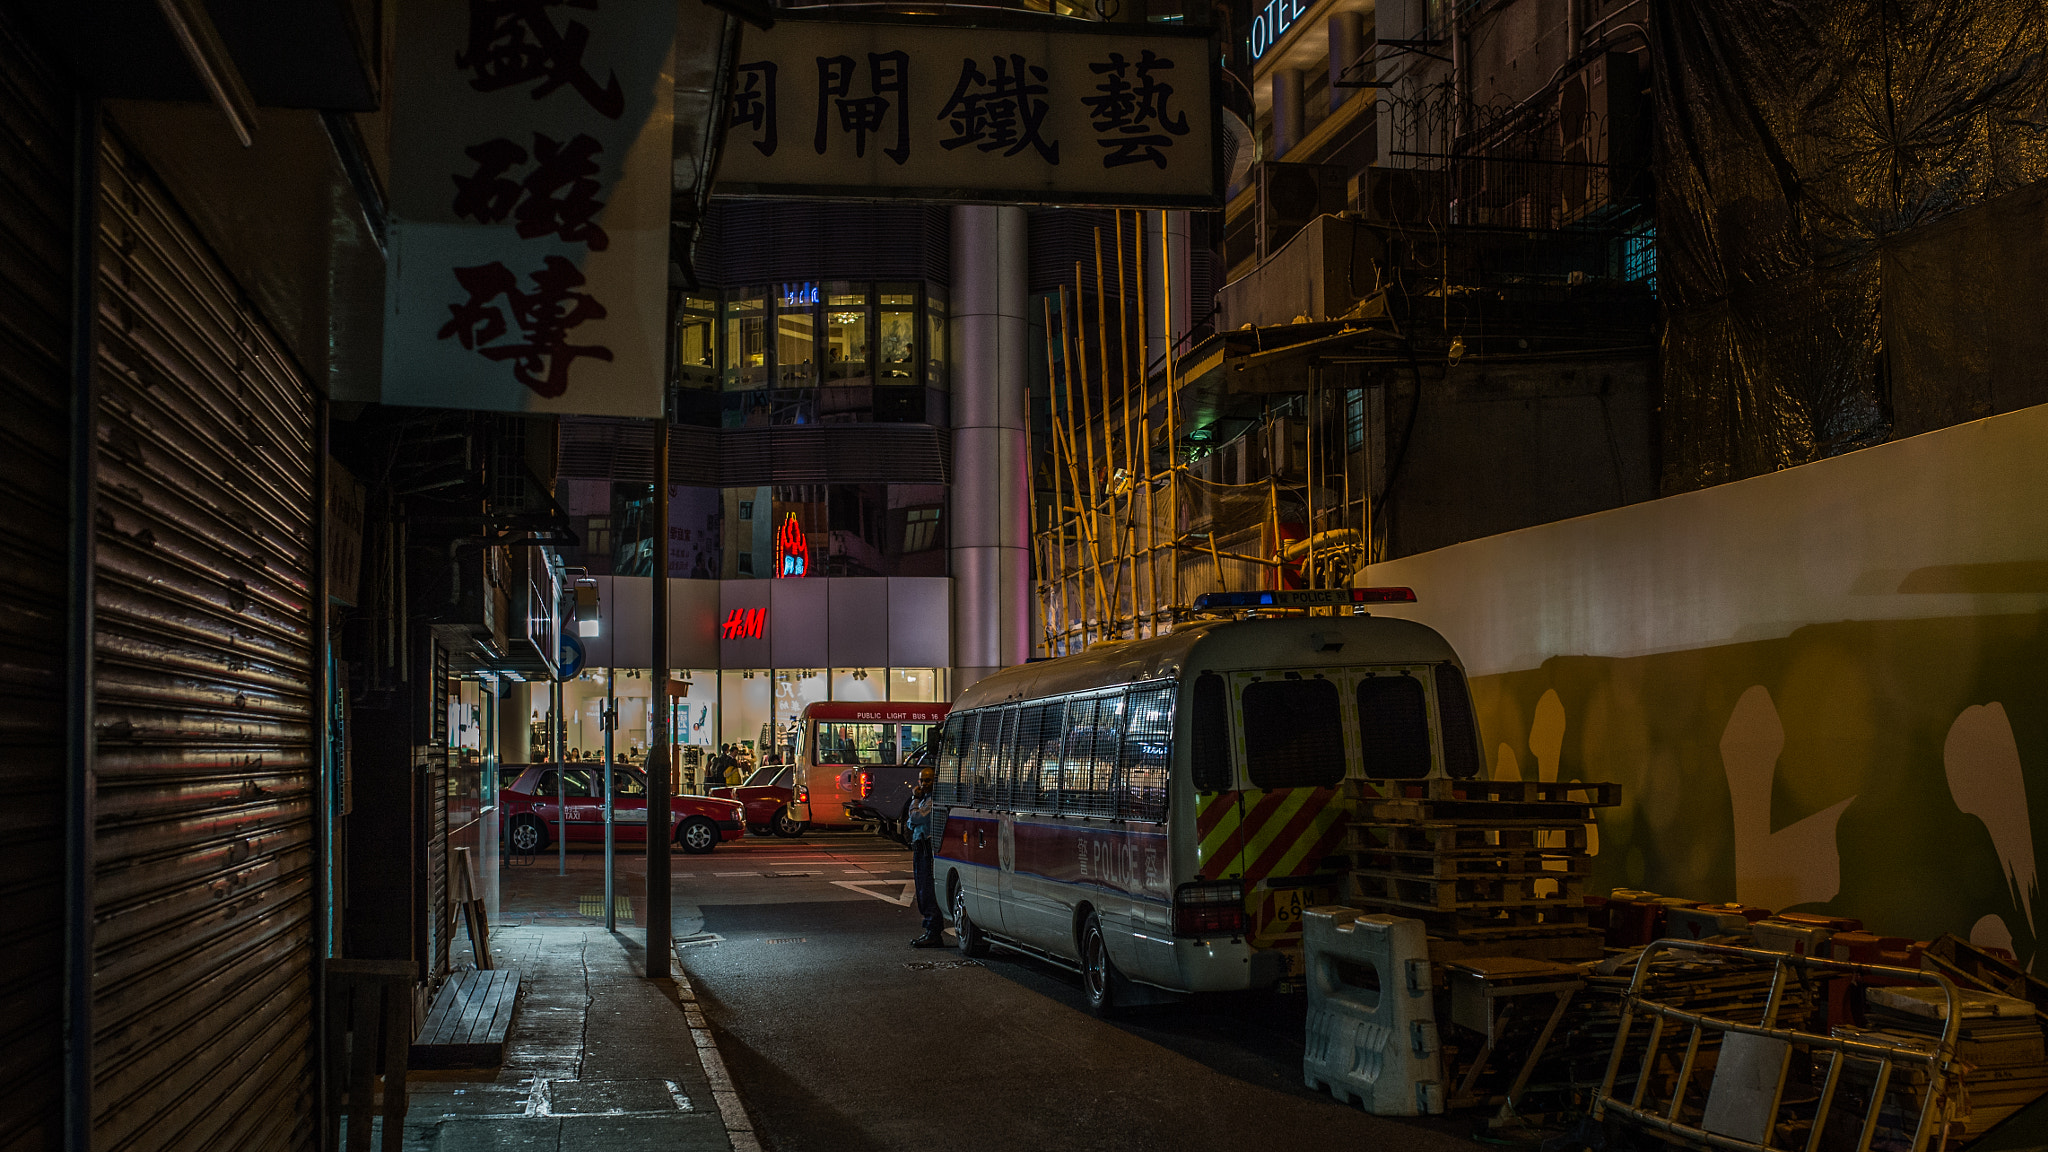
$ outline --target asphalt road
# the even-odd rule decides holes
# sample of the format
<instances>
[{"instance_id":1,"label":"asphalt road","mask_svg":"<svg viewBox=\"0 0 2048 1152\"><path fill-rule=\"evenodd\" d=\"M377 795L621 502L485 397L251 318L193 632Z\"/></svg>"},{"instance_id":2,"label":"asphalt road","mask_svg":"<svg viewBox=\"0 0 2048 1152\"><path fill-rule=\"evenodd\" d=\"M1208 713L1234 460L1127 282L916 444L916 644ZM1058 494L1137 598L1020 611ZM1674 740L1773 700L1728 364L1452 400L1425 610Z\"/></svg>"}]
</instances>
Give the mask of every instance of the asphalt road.
<instances>
[{"instance_id":1,"label":"asphalt road","mask_svg":"<svg viewBox=\"0 0 2048 1152\"><path fill-rule=\"evenodd\" d=\"M968 962L954 949L911 950L919 919L910 904L909 853L873 836L820 833L795 841L748 838L701 857L676 856L674 882L679 953L765 1147L772 1152L861 1152L865 1150L1230 1149L1356 1148L1472 1152L1471 1119L1394 1120L1374 1117L1303 1088L1299 1075L1304 1004L1300 996L1239 995L1139 1010L1115 1022L1098 1021L1085 1011L1076 977L1044 963L1002 951ZM576 917L596 913L597 857L577 851L568 877L558 876L550 853L512 883L506 913L523 918ZM638 856L622 854L619 893L636 899L641 885Z\"/></svg>"}]
</instances>

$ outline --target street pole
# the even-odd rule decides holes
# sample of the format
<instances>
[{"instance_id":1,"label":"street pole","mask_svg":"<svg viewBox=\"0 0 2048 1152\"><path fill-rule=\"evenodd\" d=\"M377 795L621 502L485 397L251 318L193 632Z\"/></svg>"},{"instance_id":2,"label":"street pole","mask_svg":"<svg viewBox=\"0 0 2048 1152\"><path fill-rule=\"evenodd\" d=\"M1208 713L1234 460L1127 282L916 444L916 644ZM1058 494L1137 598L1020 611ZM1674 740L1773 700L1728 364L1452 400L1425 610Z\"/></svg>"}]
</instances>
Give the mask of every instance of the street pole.
<instances>
[{"instance_id":1,"label":"street pole","mask_svg":"<svg viewBox=\"0 0 2048 1152\"><path fill-rule=\"evenodd\" d=\"M615 906L615 874L613 734L616 716L616 704L614 692L614 668L608 665L606 669L606 689L603 720L604 802L604 880L603 896L607 932L616 931Z\"/></svg>"},{"instance_id":2,"label":"street pole","mask_svg":"<svg viewBox=\"0 0 2048 1152\"><path fill-rule=\"evenodd\" d=\"M670 837L671 819L671 749L669 685L669 614L668 547L670 447L669 426L665 408L655 425L655 474L651 604L653 683L650 713L654 720L647 767L646 883L646 975L651 978L671 975Z\"/></svg>"},{"instance_id":3,"label":"street pole","mask_svg":"<svg viewBox=\"0 0 2048 1152\"><path fill-rule=\"evenodd\" d=\"M560 679L551 681L550 701L551 717L550 727L551 735L550 748L557 781L557 819L558 873L566 877L566 844L567 840L565 767L564 758L563 689Z\"/></svg>"}]
</instances>

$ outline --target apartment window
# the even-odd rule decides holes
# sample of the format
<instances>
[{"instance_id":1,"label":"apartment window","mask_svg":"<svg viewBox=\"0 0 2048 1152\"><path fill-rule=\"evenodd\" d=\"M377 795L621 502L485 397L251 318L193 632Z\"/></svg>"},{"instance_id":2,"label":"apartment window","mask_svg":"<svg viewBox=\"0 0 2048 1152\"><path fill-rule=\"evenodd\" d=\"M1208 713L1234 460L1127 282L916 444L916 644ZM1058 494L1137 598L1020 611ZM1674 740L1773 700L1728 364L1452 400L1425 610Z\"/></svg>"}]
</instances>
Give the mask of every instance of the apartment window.
<instances>
[{"instance_id":1,"label":"apartment window","mask_svg":"<svg viewBox=\"0 0 2048 1152\"><path fill-rule=\"evenodd\" d=\"M754 502L750 500L743 500L738 502L738 519L744 521L752 521Z\"/></svg>"},{"instance_id":2,"label":"apartment window","mask_svg":"<svg viewBox=\"0 0 2048 1152\"><path fill-rule=\"evenodd\" d=\"M906 527L903 549L906 553L926 551L934 546L940 522L940 509L936 508L909 509L906 518Z\"/></svg>"},{"instance_id":3,"label":"apartment window","mask_svg":"<svg viewBox=\"0 0 2048 1152\"><path fill-rule=\"evenodd\" d=\"M1344 395L1347 448L1354 451L1362 447L1365 440L1366 410L1364 389L1351 389L1345 391Z\"/></svg>"}]
</instances>

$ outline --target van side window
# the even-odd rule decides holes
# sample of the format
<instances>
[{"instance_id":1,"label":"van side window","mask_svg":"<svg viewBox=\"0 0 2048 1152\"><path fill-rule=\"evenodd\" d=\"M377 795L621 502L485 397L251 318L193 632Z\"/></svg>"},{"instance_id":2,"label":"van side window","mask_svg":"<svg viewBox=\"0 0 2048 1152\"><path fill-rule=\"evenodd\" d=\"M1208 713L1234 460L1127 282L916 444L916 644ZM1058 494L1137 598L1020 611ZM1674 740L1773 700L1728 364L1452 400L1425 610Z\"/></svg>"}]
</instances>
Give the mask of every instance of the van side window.
<instances>
[{"instance_id":1,"label":"van side window","mask_svg":"<svg viewBox=\"0 0 2048 1152\"><path fill-rule=\"evenodd\" d=\"M1057 810L1057 796L1062 770L1062 750L1065 733L1067 703L1063 699L1046 704L1041 725L1041 739L1036 792L1027 801L1029 807L1039 812L1052 812Z\"/></svg>"},{"instance_id":2,"label":"van side window","mask_svg":"<svg viewBox=\"0 0 2048 1152\"><path fill-rule=\"evenodd\" d=\"M934 789L934 802L948 805L961 803L961 764L963 752L971 738L967 728L973 714L956 712L947 717L940 732L940 745Z\"/></svg>"},{"instance_id":3,"label":"van side window","mask_svg":"<svg viewBox=\"0 0 2048 1152\"><path fill-rule=\"evenodd\" d=\"M1120 764L1122 787L1120 815L1129 820L1162 821L1166 819L1167 789L1170 770L1172 729L1175 689L1172 685L1133 689L1128 696L1126 725Z\"/></svg>"},{"instance_id":4,"label":"van side window","mask_svg":"<svg viewBox=\"0 0 2048 1152\"><path fill-rule=\"evenodd\" d=\"M989 792L981 801L982 806L1009 809L1013 806L1013 784L1016 768L1016 736L1020 710L1016 705L1003 707L1000 716L1000 725L995 741L993 762L988 770Z\"/></svg>"},{"instance_id":5,"label":"van side window","mask_svg":"<svg viewBox=\"0 0 2048 1152\"><path fill-rule=\"evenodd\" d=\"M1053 739L1057 741L1060 712L1058 705L1026 705L1019 709L1017 726L1011 741L1014 752L1014 768L1010 778L1010 791L1008 805L1012 810L1028 811L1038 807L1039 772L1049 724Z\"/></svg>"},{"instance_id":6,"label":"van side window","mask_svg":"<svg viewBox=\"0 0 2048 1152\"><path fill-rule=\"evenodd\" d=\"M1420 682L1409 675L1399 674L1367 676L1358 681L1356 692L1361 743L1360 756L1366 777L1388 779L1417 779L1427 777L1431 767L1430 744L1424 691Z\"/></svg>"},{"instance_id":7,"label":"van side window","mask_svg":"<svg viewBox=\"0 0 2048 1152\"><path fill-rule=\"evenodd\" d=\"M1437 692L1439 720L1446 774L1452 778L1469 779L1478 775L1482 765L1470 700L1464 675L1451 663L1441 663L1435 666L1434 676Z\"/></svg>"},{"instance_id":8,"label":"van side window","mask_svg":"<svg viewBox=\"0 0 2048 1152\"><path fill-rule=\"evenodd\" d=\"M1326 679L1266 679L1246 685L1241 696L1247 767L1253 785L1258 788L1333 787L1342 779L1345 770L1341 696L1336 684Z\"/></svg>"},{"instance_id":9,"label":"van side window","mask_svg":"<svg viewBox=\"0 0 2048 1152\"><path fill-rule=\"evenodd\" d=\"M1197 792L1208 793L1231 790L1232 784L1228 689L1224 677L1214 672L1205 672L1197 678L1192 695L1192 715L1189 727L1192 781Z\"/></svg>"},{"instance_id":10,"label":"van side window","mask_svg":"<svg viewBox=\"0 0 2048 1152\"><path fill-rule=\"evenodd\" d=\"M1123 697L1120 693L1070 703L1067 713L1068 738L1063 759L1059 805L1060 813L1113 818L1116 811L1115 768L1122 731Z\"/></svg>"}]
</instances>

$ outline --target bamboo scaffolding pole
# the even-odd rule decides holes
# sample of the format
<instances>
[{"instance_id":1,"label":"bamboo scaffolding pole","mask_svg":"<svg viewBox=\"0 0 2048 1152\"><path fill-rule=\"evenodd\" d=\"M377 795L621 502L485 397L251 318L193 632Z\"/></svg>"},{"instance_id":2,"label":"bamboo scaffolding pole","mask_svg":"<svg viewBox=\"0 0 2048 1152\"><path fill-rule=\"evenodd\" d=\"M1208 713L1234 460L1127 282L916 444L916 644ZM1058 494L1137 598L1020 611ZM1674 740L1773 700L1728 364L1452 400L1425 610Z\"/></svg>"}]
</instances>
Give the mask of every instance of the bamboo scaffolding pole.
<instances>
[{"instance_id":1,"label":"bamboo scaffolding pole","mask_svg":"<svg viewBox=\"0 0 2048 1152\"><path fill-rule=\"evenodd\" d=\"M1029 493L1033 565L1038 578L1034 588L1036 598L1040 606L1042 630L1044 637L1044 655L1053 656L1053 626L1056 619L1064 625L1065 615L1056 607L1050 569L1046 561L1045 533L1041 529L1041 518L1036 479L1038 462L1031 436L1032 424L1028 391L1025 416L1026 444L1025 459L1030 462L1028 474L1033 478ZM1053 329L1050 297L1043 300L1046 361L1050 396L1050 383L1053 364ZM1055 514L1059 507L1056 468L1049 468L1049 477L1054 483L1052 510Z\"/></svg>"},{"instance_id":2,"label":"bamboo scaffolding pole","mask_svg":"<svg viewBox=\"0 0 2048 1152\"><path fill-rule=\"evenodd\" d=\"M1099 498L1090 467L1087 502L1089 511L1080 520L1081 533L1087 545L1096 596L1097 636L1102 636L1100 615L1108 603L1108 596L1102 580L1100 547L1096 511L1099 506ZM1083 499L1075 432L1069 424L1066 448L1070 471L1070 480L1074 484L1077 503ZM1068 417L1072 418L1075 368L1075 357L1069 354L1064 374ZM1079 590L1085 610L1082 616L1082 644L1087 646L1086 584ZM1087 431L1088 423L1084 381L1083 423L1087 441L1092 447L1092 431ZM1073 342L1069 352L1085 350L1085 341L1078 339L1078 333L1070 333ZM1080 298L1082 265L1077 261L1075 295L1077 304ZM1085 364L1080 368L1085 376Z\"/></svg>"},{"instance_id":3,"label":"bamboo scaffolding pole","mask_svg":"<svg viewBox=\"0 0 2048 1152\"><path fill-rule=\"evenodd\" d=\"M1096 281L1097 322L1099 342L1098 363L1100 367L1103 397L1106 408L1108 371L1105 282L1101 243L1102 237L1101 228L1093 229ZM1098 519L1102 505L1101 492L1094 445L1095 419L1084 380L1083 403L1087 471L1090 488L1091 521ZM1102 606L1104 624L1112 624L1117 619L1121 593L1120 583L1112 576L1110 583L1116 590L1115 598L1105 600ZM1103 458L1105 462L1110 458L1106 409L1103 413ZM1101 583L1100 567L1102 562L1099 551L1095 558L1098 587ZM1077 267L1077 292L1079 285L1079 276Z\"/></svg>"},{"instance_id":4,"label":"bamboo scaffolding pole","mask_svg":"<svg viewBox=\"0 0 2048 1152\"><path fill-rule=\"evenodd\" d=\"M1059 390L1053 364L1053 298L1044 299L1044 376L1048 380L1044 391L1045 409L1053 427L1053 460L1047 469L1053 481L1053 507L1047 521L1047 551L1057 550L1060 561L1043 569L1053 584L1048 607L1057 607L1062 652L1053 652L1051 640L1047 640L1047 656L1064 656L1067 627L1073 626L1073 607L1067 598L1067 528L1065 524L1065 507L1068 501L1059 489L1059 425ZM1061 292L1061 332L1065 332L1067 321L1067 300ZM1061 369L1065 369L1065 340L1061 340ZM1054 635L1050 626L1046 635Z\"/></svg>"},{"instance_id":5,"label":"bamboo scaffolding pole","mask_svg":"<svg viewBox=\"0 0 2048 1152\"><path fill-rule=\"evenodd\" d=\"M1138 239L1139 261L1135 307L1138 323L1137 364L1139 381L1145 404L1141 425L1145 439L1146 461L1144 484L1147 527L1145 616L1156 628L1157 592L1155 576L1156 538L1155 505L1150 461L1149 332L1149 315L1147 311L1147 278L1143 273L1141 216L1134 210L1134 233ZM1132 559L1133 609L1135 618L1140 609L1136 601L1136 556ZM1136 506L1135 493L1131 505Z\"/></svg>"},{"instance_id":6,"label":"bamboo scaffolding pole","mask_svg":"<svg viewBox=\"0 0 2048 1152\"><path fill-rule=\"evenodd\" d=\"M1303 569L1305 587L1313 588L1317 587L1315 545L1316 527L1315 472L1317 460L1317 432L1320 413L1318 398L1321 369L1311 361L1308 370L1308 385L1304 419L1306 535L1308 546ZM1316 610L1312 608L1310 614L1316 614Z\"/></svg>"},{"instance_id":7,"label":"bamboo scaffolding pole","mask_svg":"<svg viewBox=\"0 0 2048 1152\"><path fill-rule=\"evenodd\" d=\"M1135 464L1132 416L1131 377L1128 331L1129 299L1125 271L1125 253L1123 209L1115 209L1114 216L1119 315L1119 359L1122 370L1121 387L1121 404L1123 471L1128 483L1136 486L1139 474ZM1140 611L1135 513L1137 504L1135 487L1125 493L1124 517L1129 542L1125 554L1128 562L1130 595L1133 614L1133 637L1137 634L1136 624ZM1107 412L1108 392L1105 363L1104 407ZM1143 314L1142 305L1138 311L1142 330ZM1142 262L1138 276L1142 283ZM1141 359L1140 381L1143 376Z\"/></svg>"},{"instance_id":8,"label":"bamboo scaffolding pole","mask_svg":"<svg viewBox=\"0 0 2048 1152\"><path fill-rule=\"evenodd\" d=\"M1177 358L1178 339L1174 331L1172 305L1174 299L1168 213L1162 209L1160 213L1160 243L1162 278L1162 314L1165 340L1164 369L1168 498L1169 515L1173 516L1172 537L1177 540L1180 534L1179 513L1181 509L1179 479L1182 466L1177 445L1176 395L1178 387ZM1176 617L1183 608L1179 552L1170 553L1170 608ZM1148 472L1150 443L1149 420L1151 408L1147 400L1147 420Z\"/></svg>"}]
</instances>

